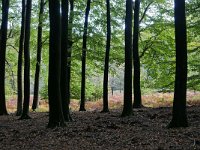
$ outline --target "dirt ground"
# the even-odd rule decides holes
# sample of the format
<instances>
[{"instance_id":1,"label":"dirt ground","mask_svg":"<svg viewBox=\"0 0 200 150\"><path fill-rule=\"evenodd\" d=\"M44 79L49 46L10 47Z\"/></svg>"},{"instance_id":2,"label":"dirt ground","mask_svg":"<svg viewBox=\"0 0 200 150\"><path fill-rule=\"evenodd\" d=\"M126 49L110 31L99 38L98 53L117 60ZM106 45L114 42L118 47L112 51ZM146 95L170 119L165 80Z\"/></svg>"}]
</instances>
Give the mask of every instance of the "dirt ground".
<instances>
[{"instance_id":1,"label":"dirt ground","mask_svg":"<svg viewBox=\"0 0 200 150\"><path fill-rule=\"evenodd\" d=\"M0 116L0 149L4 150L74 150L78 149L85 150L101 150L111 149L115 150L130 149L193 149L200 149L200 106L192 106L188 108L188 121L190 126L188 128L172 129L165 128L171 119L171 108L167 108L163 107L159 108L150 108L134 109L134 114L130 117L120 118L121 109L117 109L113 110L109 113L103 114L98 111L79 112L77 111L72 112L73 122L67 123L67 127L63 128L47 129L46 126L48 122L48 113L39 113L31 112L30 115L33 119L25 120L20 120L13 114L6 116Z\"/></svg>"}]
</instances>

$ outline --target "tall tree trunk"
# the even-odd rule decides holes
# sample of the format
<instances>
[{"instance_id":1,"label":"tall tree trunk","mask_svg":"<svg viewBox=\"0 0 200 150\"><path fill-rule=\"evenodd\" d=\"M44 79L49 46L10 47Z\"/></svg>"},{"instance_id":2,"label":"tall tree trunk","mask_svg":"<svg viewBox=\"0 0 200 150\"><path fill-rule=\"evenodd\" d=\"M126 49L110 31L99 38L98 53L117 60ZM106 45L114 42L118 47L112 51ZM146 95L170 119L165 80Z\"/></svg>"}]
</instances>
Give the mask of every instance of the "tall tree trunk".
<instances>
[{"instance_id":1,"label":"tall tree trunk","mask_svg":"<svg viewBox=\"0 0 200 150\"><path fill-rule=\"evenodd\" d=\"M26 14L25 27L25 31L24 48L24 96L23 111L21 116L20 119L30 119L29 112L30 95L30 32L31 16L32 0L28 0L27 2L26 9Z\"/></svg>"},{"instance_id":2,"label":"tall tree trunk","mask_svg":"<svg viewBox=\"0 0 200 150\"><path fill-rule=\"evenodd\" d=\"M70 88L71 72L71 60L72 46L73 42L72 41L72 29L73 25L74 11L74 0L70 0L70 12L69 17L68 32L68 42L67 57L67 69L66 67L67 73L67 93L66 91L67 95L67 100L69 106L70 103L70 91L71 93ZM70 119L71 120L73 119L70 117L72 116L68 116L72 119Z\"/></svg>"},{"instance_id":3,"label":"tall tree trunk","mask_svg":"<svg viewBox=\"0 0 200 150\"><path fill-rule=\"evenodd\" d=\"M140 4L140 0L135 0L134 19L134 27L133 44L133 61L134 73L133 77L134 76L133 84L134 88L133 87L134 93L134 99L133 108L141 108L142 106L141 96L140 79L140 63L139 50L138 46L139 38L139 18Z\"/></svg>"},{"instance_id":4,"label":"tall tree trunk","mask_svg":"<svg viewBox=\"0 0 200 150\"><path fill-rule=\"evenodd\" d=\"M37 46L37 59L36 66L34 86L34 94L32 108L33 112L38 106L38 98L39 88L39 84L40 68L41 58L42 42L42 37L43 19L44 7L45 3L44 0L41 0L40 3L39 19L38 30Z\"/></svg>"},{"instance_id":5,"label":"tall tree trunk","mask_svg":"<svg viewBox=\"0 0 200 150\"><path fill-rule=\"evenodd\" d=\"M105 58L104 73L103 88L103 108L102 112L109 112L108 103L108 81L109 65L109 57L110 49L111 33L111 29L110 14L110 0L106 0L107 10L107 34L106 47Z\"/></svg>"},{"instance_id":6,"label":"tall tree trunk","mask_svg":"<svg viewBox=\"0 0 200 150\"><path fill-rule=\"evenodd\" d=\"M86 57L87 41L87 33L88 23L88 19L90 8L90 6L91 0L87 0L87 3L85 15L84 29L83 38L82 54L82 73L81 88L81 100L80 109L78 110L82 111L86 111L85 106L85 83L86 77L85 79L86 65Z\"/></svg>"},{"instance_id":7,"label":"tall tree trunk","mask_svg":"<svg viewBox=\"0 0 200 150\"><path fill-rule=\"evenodd\" d=\"M169 128L178 127L186 127L188 126L186 108L186 101L187 81L187 41L186 26L185 7L185 0L175 0L175 32L176 52L176 67L175 84L175 88L173 106L173 115L172 120L168 126Z\"/></svg>"},{"instance_id":8,"label":"tall tree trunk","mask_svg":"<svg viewBox=\"0 0 200 150\"><path fill-rule=\"evenodd\" d=\"M16 114L17 116L21 116L22 112L22 101L23 97L22 92L22 65L23 55L24 43L25 27L25 21L26 7L25 9L26 5L26 0L22 0L22 11L21 28L20 38L19 45L18 61L17 78L17 88L18 86L17 91L18 91L17 104L17 110Z\"/></svg>"},{"instance_id":9,"label":"tall tree trunk","mask_svg":"<svg viewBox=\"0 0 200 150\"><path fill-rule=\"evenodd\" d=\"M65 122L62 109L60 82L60 78L61 74L60 72L61 68L61 24L60 5L60 0L49 0L49 4L50 28L50 36L49 55L49 68L48 87L49 107L49 121L48 126L49 128L53 128L57 126L65 126Z\"/></svg>"},{"instance_id":10,"label":"tall tree trunk","mask_svg":"<svg viewBox=\"0 0 200 150\"><path fill-rule=\"evenodd\" d=\"M131 114L133 113L132 106L132 0L126 0L126 9L125 26L125 66L124 83L124 105L122 115L122 117L127 116L133 115Z\"/></svg>"},{"instance_id":11,"label":"tall tree trunk","mask_svg":"<svg viewBox=\"0 0 200 150\"><path fill-rule=\"evenodd\" d=\"M69 102L67 98L68 95L67 94L67 76L67 57L68 51L67 53L68 47L68 0L62 0L62 32L61 37L62 35L61 44L61 84L61 94L62 104L63 114L66 122L67 121L71 121L71 118L69 110Z\"/></svg>"},{"instance_id":12,"label":"tall tree trunk","mask_svg":"<svg viewBox=\"0 0 200 150\"><path fill-rule=\"evenodd\" d=\"M9 4L9 0L2 0L2 20L1 29L1 33L0 44L1 42L0 49L0 80L0 115L8 115L8 113L6 107L5 90L5 68L6 54L6 50L7 34L8 18Z\"/></svg>"}]
</instances>

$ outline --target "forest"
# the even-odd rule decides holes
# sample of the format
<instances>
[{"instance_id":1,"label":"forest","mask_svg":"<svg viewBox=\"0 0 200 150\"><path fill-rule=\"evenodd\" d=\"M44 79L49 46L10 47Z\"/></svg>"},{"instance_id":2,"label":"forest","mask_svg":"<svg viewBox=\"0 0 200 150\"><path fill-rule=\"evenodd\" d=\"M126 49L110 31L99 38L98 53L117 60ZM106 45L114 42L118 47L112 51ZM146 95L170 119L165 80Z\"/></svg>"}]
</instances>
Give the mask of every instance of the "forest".
<instances>
[{"instance_id":1,"label":"forest","mask_svg":"<svg viewBox=\"0 0 200 150\"><path fill-rule=\"evenodd\" d=\"M0 145L2 149L139 149L200 149L200 16L200 0L194 0L112 0L35 0L3 0L0 4L0 122Z\"/></svg>"}]
</instances>

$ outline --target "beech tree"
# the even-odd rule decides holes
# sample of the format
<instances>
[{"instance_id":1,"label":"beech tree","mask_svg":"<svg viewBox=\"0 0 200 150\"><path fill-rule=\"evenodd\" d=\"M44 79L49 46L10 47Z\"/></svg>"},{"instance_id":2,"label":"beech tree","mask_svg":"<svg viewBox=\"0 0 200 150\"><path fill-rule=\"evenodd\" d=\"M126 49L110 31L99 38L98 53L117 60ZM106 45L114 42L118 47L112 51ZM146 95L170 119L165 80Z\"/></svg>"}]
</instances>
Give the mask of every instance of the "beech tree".
<instances>
[{"instance_id":1,"label":"beech tree","mask_svg":"<svg viewBox=\"0 0 200 150\"><path fill-rule=\"evenodd\" d=\"M187 81L187 41L186 26L185 7L185 0L175 0L174 3L175 7L174 8L175 14L174 19L175 17L175 35L176 55L176 67L174 96L173 107L173 114L172 119L169 125L168 126L169 128L178 127L186 127L188 126L186 110L186 101Z\"/></svg>"},{"instance_id":2,"label":"beech tree","mask_svg":"<svg viewBox=\"0 0 200 150\"><path fill-rule=\"evenodd\" d=\"M109 65L109 60L110 48L111 32L111 28L110 13L110 0L106 0L107 14L107 32L106 47L105 58L104 71L103 86L103 108L102 112L109 112L108 103L108 81Z\"/></svg>"},{"instance_id":3,"label":"beech tree","mask_svg":"<svg viewBox=\"0 0 200 150\"><path fill-rule=\"evenodd\" d=\"M124 79L124 104L123 108L122 117L127 116L133 115L131 114L133 113L132 106L132 7L132 0L126 0L126 9L125 26L125 62Z\"/></svg>"},{"instance_id":4,"label":"beech tree","mask_svg":"<svg viewBox=\"0 0 200 150\"><path fill-rule=\"evenodd\" d=\"M25 9L26 4L26 0L22 0L22 4L21 21L21 27L20 36L19 45L18 60L17 77L17 110L16 114L17 116L21 116L22 112L22 101L23 97L22 92L22 64L23 54L24 44L25 28L25 23L26 7Z\"/></svg>"},{"instance_id":5,"label":"beech tree","mask_svg":"<svg viewBox=\"0 0 200 150\"><path fill-rule=\"evenodd\" d=\"M66 89L68 88L68 83L67 85L68 79L67 81L68 74L67 65L67 61L68 55L67 57L68 51L68 0L62 0L62 8L61 6L62 14L62 26L61 43L61 84L60 82L61 90L61 94L62 106L63 114L66 122L67 121L71 121L71 118L69 110L69 100L67 92L70 92Z\"/></svg>"},{"instance_id":6,"label":"beech tree","mask_svg":"<svg viewBox=\"0 0 200 150\"><path fill-rule=\"evenodd\" d=\"M69 0L68 3L69 3L68 6L70 3L69 21L68 22L68 35L67 40L68 38L67 43L68 41L67 50L67 69L66 67L67 73L67 85L66 85L67 87L66 92L67 96L66 97L69 105L70 103L71 91L70 87L71 81L71 62L72 46L73 42L72 41L72 30L73 26L74 12L74 0Z\"/></svg>"},{"instance_id":7,"label":"beech tree","mask_svg":"<svg viewBox=\"0 0 200 150\"><path fill-rule=\"evenodd\" d=\"M134 99L133 108L140 108L142 105L141 95L140 80L140 63L139 50L138 46L139 38L139 20L140 4L140 0L135 0L134 13L134 24L133 41L133 66L134 70L133 79L133 83Z\"/></svg>"},{"instance_id":8,"label":"beech tree","mask_svg":"<svg viewBox=\"0 0 200 150\"><path fill-rule=\"evenodd\" d=\"M30 30L31 18L32 0L28 0L26 4L26 10L25 25L25 29L24 46L24 99L22 115L21 115L20 119L30 119L29 112L30 94Z\"/></svg>"},{"instance_id":9,"label":"beech tree","mask_svg":"<svg viewBox=\"0 0 200 150\"><path fill-rule=\"evenodd\" d=\"M1 35L0 42L0 73L0 115L8 115L8 113L6 107L5 90L5 68L6 54L6 50L7 34L8 18L9 4L9 0L2 0L2 17L1 32L0 37Z\"/></svg>"},{"instance_id":10,"label":"beech tree","mask_svg":"<svg viewBox=\"0 0 200 150\"><path fill-rule=\"evenodd\" d=\"M91 0L87 0L87 4L85 14L84 30L83 37L82 53L82 72L81 77L82 75L81 86L81 98L80 109L78 110L82 111L86 111L85 106L85 82L86 78L85 80L86 68L86 58L87 42L87 33L88 23L88 19L89 15L90 7Z\"/></svg>"},{"instance_id":11,"label":"beech tree","mask_svg":"<svg viewBox=\"0 0 200 150\"><path fill-rule=\"evenodd\" d=\"M39 19L38 28L37 46L37 55L36 68L35 73L34 90L34 95L33 99L32 110L35 110L38 106L38 101L39 85L39 79L40 73L41 57L42 43L42 39L43 23L43 16L45 3L44 0L41 0L40 3Z\"/></svg>"},{"instance_id":12,"label":"beech tree","mask_svg":"<svg viewBox=\"0 0 200 150\"><path fill-rule=\"evenodd\" d=\"M60 0L49 0L49 6L50 26L50 35L49 54L49 68L48 83L48 87L49 107L49 121L48 126L49 128L53 128L57 126L65 126L65 120L63 114L62 108L61 93L61 85L60 87L61 79L60 81L61 75L61 24L60 5Z\"/></svg>"}]
</instances>

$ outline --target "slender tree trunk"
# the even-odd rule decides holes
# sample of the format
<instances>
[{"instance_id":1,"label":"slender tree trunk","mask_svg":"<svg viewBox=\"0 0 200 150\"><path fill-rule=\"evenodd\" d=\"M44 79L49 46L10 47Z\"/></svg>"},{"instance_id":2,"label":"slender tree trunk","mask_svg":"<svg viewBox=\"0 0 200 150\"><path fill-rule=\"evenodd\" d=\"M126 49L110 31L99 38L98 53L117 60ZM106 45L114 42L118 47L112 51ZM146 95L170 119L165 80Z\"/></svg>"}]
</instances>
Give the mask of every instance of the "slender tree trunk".
<instances>
[{"instance_id":1,"label":"slender tree trunk","mask_svg":"<svg viewBox=\"0 0 200 150\"><path fill-rule=\"evenodd\" d=\"M63 114L66 122L67 121L71 121L71 118L69 110L69 102L67 98L67 75L67 57L68 51L67 53L68 47L68 0L62 0L62 32L61 37L62 35L61 44L61 84L61 94L62 104Z\"/></svg>"},{"instance_id":2,"label":"slender tree trunk","mask_svg":"<svg viewBox=\"0 0 200 150\"><path fill-rule=\"evenodd\" d=\"M49 4L50 22L50 36L49 55L49 69L48 86L49 106L49 121L48 126L49 128L53 128L57 126L65 126L65 122L62 109L60 82L60 78L61 74L60 72L61 68L61 24L60 5L60 1L58 0L49 0Z\"/></svg>"},{"instance_id":3,"label":"slender tree trunk","mask_svg":"<svg viewBox=\"0 0 200 150\"><path fill-rule=\"evenodd\" d=\"M70 104L70 91L71 93L70 88L71 72L71 60L72 46L73 42L72 41L72 29L73 25L74 11L74 0L70 0L70 12L69 17L68 32L68 41L67 56L67 66L66 71L67 69L67 93L66 91L67 95L67 99L68 105ZM69 119L72 120L70 113L69 111ZM69 108L69 106L67 107Z\"/></svg>"},{"instance_id":4,"label":"slender tree trunk","mask_svg":"<svg viewBox=\"0 0 200 150\"><path fill-rule=\"evenodd\" d=\"M173 106L173 115L172 120L168 126L169 128L178 127L186 127L188 126L186 108L186 101L187 81L187 43L186 26L185 7L185 0L175 0L175 32L176 52L176 67L175 84L175 88Z\"/></svg>"},{"instance_id":5,"label":"slender tree trunk","mask_svg":"<svg viewBox=\"0 0 200 150\"><path fill-rule=\"evenodd\" d=\"M45 3L44 0L41 0L40 3L39 19L38 30L37 46L37 59L36 66L35 77L34 90L34 94L32 108L33 112L38 106L38 98L39 88L39 84L40 68L41 58L42 42L42 32L43 24L42 26L43 20L44 7Z\"/></svg>"},{"instance_id":6,"label":"slender tree trunk","mask_svg":"<svg viewBox=\"0 0 200 150\"><path fill-rule=\"evenodd\" d=\"M28 0L27 2L26 9L26 14L25 27L25 31L24 48L24 96L23 111L21 116L20 119L30 119L29 112L30 95L30 32L31 16L32 0Z\"/></svg>"},{"instance_id":7,"label":"slender tree trunk","mask_svg":"<svg viewBox=\"0 0 200 150\"><path fill-rule=\"evenodd\" d=\"M139 50L138 46L139 38L139 18L140 4L140 0L135 0L134 18L134 27L133 44L133 58L134 74L134 80L133 84L134 88L133 87L134 93L134 99L133 108L141 108L142 106L141 94L140 81L140 63Z\"/></svg>"},{"instance_id":8,"label":"slender tree trunk","mask_svg":"<svg viewBox=\"0 0 200 150\"><path fill-rule=\"evenodd\" d=\"M107 36L106 45L105 60L104 73L103 88L103 108L102 112L109 112L108 103L108 81L109 65L109 57L110 49L111 33L111 29L110 14L110 0L106 0L107 8Z\"/></svg>"},{"instance_id":9,"label":"slender tree trunk","mask_svg":"<svg viewBox=\"0 0 200 150\"><path fill-rule=\"evenodd\" d=\"M19 45L18 62L17 79L17 84L18 90L17 88L18 93L17 102L17 109L16 116L21 116L22 112L22 101L23 97L22 92L22 65L23 55L24 43L25 27L25 21L26 7L25 9L26 5L26 0L22 0L22 11L21 28L20 38Z\"/></svg>"},{"instance_id":10,"label":"slender tree trunk","mask_svg":"<svg viewBox=\"0 0 200 150\"><path fill-rule=\"evenodd\" d=\"M78 110L82 111L86 111L85 106L85 82L86 78L85 80L86 64L86 57L87 41L87 33L88 23L88 19L90 8L90 6L91 0L87 0L87 3L85 15L84 29L83 38L82 54L82 73L81 88L81 100L80 109Z\"/></svg>"},{"instance_id":11,"label":"slender tree trunk","mask_svg":"<svg viewBox=\"0 0 200 150\"><path fill-rule=\"evenodd\" d=\"M125 26L126 26L125 31L125 66L124 83L124 105L122 115L122 117L127 116L133 115L131 114L133 113L132 106L132 0L126 0L126 9Z\"/></svg>"},{"instance_id":12,"label":"slender tree trunk","mask_svg":"<svg viewBox=\"0 0 200 150\"><path fill-rule=\"evenodd\" d=\"M0 44L1 42L0 49L0 115L8 115L8 113L6 107L5 90L5 68L6 54L6 50L7 34L8 18L9 4L9 0L2 0L2 20L1 29L1 33Z\"/></svg>"}]
</instances>

